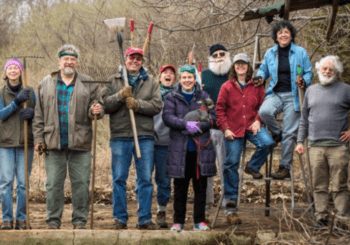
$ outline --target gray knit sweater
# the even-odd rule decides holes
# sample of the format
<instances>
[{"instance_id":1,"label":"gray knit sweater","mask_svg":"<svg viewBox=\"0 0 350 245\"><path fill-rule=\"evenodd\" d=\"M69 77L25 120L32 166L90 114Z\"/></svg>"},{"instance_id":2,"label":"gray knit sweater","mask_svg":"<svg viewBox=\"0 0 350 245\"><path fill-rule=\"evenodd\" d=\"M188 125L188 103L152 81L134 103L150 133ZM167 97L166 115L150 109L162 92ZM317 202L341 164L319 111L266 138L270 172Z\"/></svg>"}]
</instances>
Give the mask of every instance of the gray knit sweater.
<instances>
[{"instance_id":1,"label":"gray knit sweater","mask_svg":"<svg viewBox=\"0 0 350 245\"><path fill-rule=\"evenodd\" d=\"M300 121L297 142L303 142L306 137L311 141L329 140L336 141L340 143L339 139L342 131L348 130L348 113L350 109L350 85L343 82L336 82L327 86L323 86L319 84L315 84L309 87L306 92L302 110L301 120Z\"/></svg>"}]
</instances>

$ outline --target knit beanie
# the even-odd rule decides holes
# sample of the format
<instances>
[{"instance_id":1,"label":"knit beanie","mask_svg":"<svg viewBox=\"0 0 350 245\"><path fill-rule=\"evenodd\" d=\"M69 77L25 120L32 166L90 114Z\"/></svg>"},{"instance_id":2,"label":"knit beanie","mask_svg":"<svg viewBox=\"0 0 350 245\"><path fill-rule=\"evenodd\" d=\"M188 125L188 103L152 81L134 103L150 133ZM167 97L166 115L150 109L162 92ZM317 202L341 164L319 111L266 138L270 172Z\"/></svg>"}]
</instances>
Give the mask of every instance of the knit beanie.
<instances>
[{"instance_id":1,"label":"knit beanie","mask_svg":"<svg viewBox=\"0 0 350 245\"><path fill-rule=\"evenodd\" d=\"M11 58L7 60L4 66L4 71L6 71L8 67L12 65L16 65L21 71L22 73L24 68L23 65L19 59L15 58Z\"/></svg>"},{"instance_id":2,"label":"knit beanie","mask_svg":"<svg viewBox=\"0 0 350 245\"><path fill-rule=\"evenodd\" d=\"M215 52L219 50L227 51L227 50L222 44L216 43L218 44L215 44L211 46L210 46L209 50L209 54L211 55Z\"/></svg>"}]
</instances>

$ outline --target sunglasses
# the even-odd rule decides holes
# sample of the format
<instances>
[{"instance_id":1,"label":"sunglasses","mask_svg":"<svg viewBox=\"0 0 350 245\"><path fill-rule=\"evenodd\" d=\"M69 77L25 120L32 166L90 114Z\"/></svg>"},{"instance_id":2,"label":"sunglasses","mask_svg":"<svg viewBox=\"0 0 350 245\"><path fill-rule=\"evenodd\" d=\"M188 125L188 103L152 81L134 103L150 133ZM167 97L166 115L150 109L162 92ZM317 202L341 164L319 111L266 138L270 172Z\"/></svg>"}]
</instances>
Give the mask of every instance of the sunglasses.
<instances>
[{"instance_id":1,"label":"sunglasses","mask_svg":"<svg viewBox=\"0 0 350 245\"><path fill-rule=\"evenodd\" d=\"M219 53L215 53L212 55L214 58L223 57L226 55L226 52L217 52Z\"/></svg>"}]
</instances>

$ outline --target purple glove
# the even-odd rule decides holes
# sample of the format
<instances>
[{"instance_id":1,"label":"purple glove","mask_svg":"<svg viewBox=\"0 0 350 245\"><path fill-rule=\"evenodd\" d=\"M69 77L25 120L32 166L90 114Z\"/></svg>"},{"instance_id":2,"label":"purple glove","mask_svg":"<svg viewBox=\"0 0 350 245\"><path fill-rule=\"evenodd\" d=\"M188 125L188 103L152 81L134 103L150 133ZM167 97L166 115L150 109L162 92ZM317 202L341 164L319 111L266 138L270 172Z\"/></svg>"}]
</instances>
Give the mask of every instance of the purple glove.
<instances>
[{"instance_id":1,"label":"purple glove","mask_svg":"<svg viewBox=\"0 0 350 245\"><path fill-rule=\"evenodd\" d=\"M194 134L201 131L199 127L198 122L194 121L187 121L186 124L186 130L189 132L187 133Z\"/></svg>"}]
</instances>

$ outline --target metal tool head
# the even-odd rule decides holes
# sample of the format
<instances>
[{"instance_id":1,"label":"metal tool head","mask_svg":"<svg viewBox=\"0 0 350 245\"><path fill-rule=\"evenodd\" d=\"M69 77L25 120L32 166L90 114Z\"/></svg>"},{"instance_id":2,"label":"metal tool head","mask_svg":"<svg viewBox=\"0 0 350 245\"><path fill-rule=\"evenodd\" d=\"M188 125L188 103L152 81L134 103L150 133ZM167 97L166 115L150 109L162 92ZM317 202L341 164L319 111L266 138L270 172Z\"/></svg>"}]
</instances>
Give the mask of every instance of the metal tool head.
<instances>
[{"instance_id":1,"label":"metal tool head","mask_svg":"<svg viewBox=\"0 0 350 245\"><path fill-rule=\"evenodd\" d=\"M106 19L103 22L107 27L109 31L109 41L111 42L115 41L116 33L124 31L124 29L126 22L126 18L124 17L118 17L120 18Z\"/></svg>"}]
</instances>

